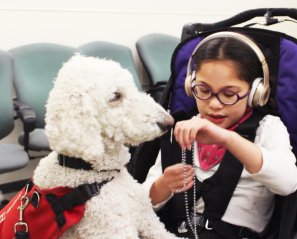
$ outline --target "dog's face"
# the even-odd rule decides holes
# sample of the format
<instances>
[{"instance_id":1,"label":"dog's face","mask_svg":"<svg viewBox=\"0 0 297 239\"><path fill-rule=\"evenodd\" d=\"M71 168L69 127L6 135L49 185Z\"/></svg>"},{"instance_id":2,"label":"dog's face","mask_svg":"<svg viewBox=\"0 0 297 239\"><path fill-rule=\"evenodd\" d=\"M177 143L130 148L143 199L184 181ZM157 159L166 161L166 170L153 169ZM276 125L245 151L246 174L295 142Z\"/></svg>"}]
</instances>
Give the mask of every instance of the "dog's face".
<instances>
[{"instance_id":1,"label":"dog's face","mask_svg":"<svg viewBox=\"0 0 297 239\"><path fill-rule=\"evenodd\" d=\"M145 141L154 139L162 134L166 131L166 123L171 126L170 123L170 117L162 107L158 104L148 95L142 92L139 92L134 83L132 76L127 70L123 70L121 74L112 78L109 82L100 87L100 97L97 95L99 91L94 91L91 93L94 100L96 109L98 113L97 118L102 127L102 136L112 139L113 141L135 145Z\"/></svg>"},{"instance_id":2,"label":"dog's face","mask_svg":"<svg viewBox=\"0 0 297 239\"><path fill-rule=\"evenodd\" d=\"M103 142L108 142L110 148L112 143L124 143L136 145L142 142L151 140L163 134L173 123L172 117L158 104L148 95L138 90L134 83L131 73L127 70L121 68L119 64L112 61L77 55L70 59L62 68L59 73L53 89L50 93L49 99L47 104L46 123L46 132L50 142L51 148L57 152L76 157L81 157L87 161L96 159L104 153L106 146Z\"/></svg>"}]
</instances>

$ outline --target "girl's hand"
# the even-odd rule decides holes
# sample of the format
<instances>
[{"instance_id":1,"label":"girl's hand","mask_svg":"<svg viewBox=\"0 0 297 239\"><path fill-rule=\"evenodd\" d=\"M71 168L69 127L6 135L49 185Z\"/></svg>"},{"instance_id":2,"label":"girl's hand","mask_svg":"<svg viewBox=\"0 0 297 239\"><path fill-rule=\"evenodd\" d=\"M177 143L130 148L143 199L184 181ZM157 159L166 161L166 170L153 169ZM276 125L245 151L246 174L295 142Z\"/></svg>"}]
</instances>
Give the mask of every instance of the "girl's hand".
<instances>
[{"instance_id":1,"label":"girl's hand","mask_svg":"<svg viewBox=\"0 0 297 239\"><path fill-rule=\"evenodd\" d=\"M220 127L205 119L202 119L198 117L193 117L192 119L184 121L177 122L175 127L174 134L176 140L180 145L183 150L187 148L189 150L191 149L191 145L195 140L203 144L215 144L215 143L223 145L228 139L230 133L231 132L227 130Z\"/></svg>"},{"instance_id":2,"label":"girl's hand","mask_svg":"<svg viewBox=\"0 0 297 239\"><path fill-rule=\"evenodd\" d=\"M184 168L182 163L180 163L167 167L164 172L164 180L167 186L171 191L171 192L176 193L177 191L182 189L184 185ZM186 186L184 190L185 191L186 191L192 187L194 183L193 178L194 174L194 170L192 166L190 165L186 165Z\"/></svg>"}]
</instances>

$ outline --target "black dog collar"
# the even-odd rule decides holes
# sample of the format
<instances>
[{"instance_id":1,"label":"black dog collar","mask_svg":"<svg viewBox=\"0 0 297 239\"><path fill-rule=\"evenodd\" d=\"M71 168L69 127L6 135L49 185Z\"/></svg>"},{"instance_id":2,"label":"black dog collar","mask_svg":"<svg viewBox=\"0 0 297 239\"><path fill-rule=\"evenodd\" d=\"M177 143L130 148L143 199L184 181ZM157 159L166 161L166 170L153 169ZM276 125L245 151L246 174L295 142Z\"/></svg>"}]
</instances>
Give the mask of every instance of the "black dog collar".
<instances>
[{"instance_id":1,"label":"black dog collar","mask_svg":"<svg viewBox=\"0 0 297 239\"><path fill-rule=\"evenodd\" d=\"M60 154L59 153L57 157L60 166L66 167L74 169L79 169L88 170L86 171L94 170L91 164L87 162L80 158L71 157L64 155ZM120 172L120 170L118 169L112 169L108 170L101 170L98 172L104 172L113 171Z\"/></svg>"},{"instance_id":2,"label":"black dog collar","mask_svg":"<svg viewBox=\"0 0 297 239\"><path fill-rule=\"evenodd\" d=\"M88 170L93 170L92 165L89 163L85 161L80 158L71 157L60 154L59 153L57 159L58 157L59 165L66 167L74 169L81 169Z\"/></svg>"}]
</instances>

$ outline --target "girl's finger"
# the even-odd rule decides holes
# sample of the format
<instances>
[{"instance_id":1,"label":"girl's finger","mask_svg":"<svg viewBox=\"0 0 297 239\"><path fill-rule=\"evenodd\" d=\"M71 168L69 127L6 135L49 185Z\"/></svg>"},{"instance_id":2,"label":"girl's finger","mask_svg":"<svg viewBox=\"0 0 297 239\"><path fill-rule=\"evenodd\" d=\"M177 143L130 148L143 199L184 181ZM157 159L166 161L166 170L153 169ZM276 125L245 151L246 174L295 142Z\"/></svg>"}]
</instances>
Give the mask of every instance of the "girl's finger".
<instances>
[{"instance_id":1,"label":"girl's finger","mask_svg":"<svg viewBox=\"0 0 297 239\"><path fill-rule=\"evenodd\" d=\"M189 189L193 187L194 183L193 179L192 181L189 182L189 183L184 190L184 192L189 190Z\"/></svg>"},{"instance_id":2,"label":"girl's finger","mask_svg":"<svg viewBox=\"0 0 297 239\"><path fill-rule=\"evenodd\" d=\"M188 127L188 123L184 124L179 130L178 135L178 142L182 149L184 150L186 149L185 138L187 138L189 134L190 128Z\"/></svg>"},{"instance_id":3,"label":"girl's finger","mask_svg":"<svg viewBox=\"0 0 297 239\"><path fill-rule=\"evenodd\" d=\"M190 150L192 145L192 141L193 142L195 141L191 139L192 135L195 135L194 139L196 138L197 126L195 121L191 120L187 126L185 127L187 127L187 131L185 132L183 136L184 136L183 141L184 139L184 144L188 150Z\"/></svg>"},{"instance_id":4,"label":"girl's finger","mask_svg":"<svg viewBox=\"0 0 297 239\"><path fill-rule=\"evenodd\" d=\"M186 123L188 121L180 121L176 123L174 131L174 135L177 142L178 142L179 138L178 137L180 127Z\"/></svg>"},{"instance_id":5,"label":"girl's finger","mask_svg":"<svg viewBox=\"0 0 297 239\"><path fill-rule=\"evenodd\" d=\"M176 184L172 184L172 188L175 190L178 190L176 189L181 190L183 188L184 184L184 179L176 182L174 183ZM193 175L192 175L187 178L186 179L186 185L188 185L193 179Z\"/></svg>"},{"instance_id":6,"label":"girl's finger","mask_svg":"<svg viewBox=\"0 0 297 239\"><path fill-rule=\"evenodd\" d=\"M194 173L194 169L192 168L191 170L187 171L186 172L186 178L193 177ZM181 174L177 177L176 176L176 181L184 181L184 172Z\"/></svg>"},{"instance_id":7,"label":"girl's finger","mask_svg":"<svg viewBox=\"0 0 297 239\"><path fill-rule=\"evenodd\" d=\"M197 131L198 131L197 128L199 128L199 118L195 118L197 117L193 118L182 125L179 126L178 131L178 142L182 148L182 149L186 149L186 147L189 151L191 149L191 145L194 141L196 137ZM195 134L195 138L194 136Z\"/></svg>"},{"instance_id":8,"label":"girl's finger","mask_svg":"<svg viewBox=\"0 0 297 239\"><path fill-rule=\"evenodd\" d=\"M192 127L188 127L184 129L183 134L183 143L188 150L192 149L191 148L191 143L189 141L189 136L192 129L190 128Z\"/></svg>"},{"instance_id":9,"label":"girl's finger","mask_svg":"<svg viewBox=\"0 0 297 239\"><path fill-rule=\"evenodd\" d=\"M167 183L168 181L168 183L177 181L181 180L184 176L184 167L182 163L180 163L167 167L164 171L164 176ZM193 174L193 169L192 165L186 165L186 171L189 176L192 172Z\"/></svg>"},{"instance_id":10,"label":"girl's finger","mask_svg":"<svg viewBox=\"0 0 297 239\"><path fill-rule=\"evenodd\" d=\"M185 188L182 192L184 192L188 190L194 185L194 181L192 180L190 181L189 181ZM174 193L177 193L177 190L180 190L184 187L181 187L179 188L174 189L170 190Z\"/></svg>"},{"instance_id":11,"label":"girl's finger","mask_svg":"<svg viewBox=\"0 0 297 239\"><path fill-rule=\"evenodd\" d=\"M190 143L193 143L195 140L198 133L201 128L201 125L196 124L195 127L192 128L190 133L189 138Z\"/></svg>"}]
</instances>

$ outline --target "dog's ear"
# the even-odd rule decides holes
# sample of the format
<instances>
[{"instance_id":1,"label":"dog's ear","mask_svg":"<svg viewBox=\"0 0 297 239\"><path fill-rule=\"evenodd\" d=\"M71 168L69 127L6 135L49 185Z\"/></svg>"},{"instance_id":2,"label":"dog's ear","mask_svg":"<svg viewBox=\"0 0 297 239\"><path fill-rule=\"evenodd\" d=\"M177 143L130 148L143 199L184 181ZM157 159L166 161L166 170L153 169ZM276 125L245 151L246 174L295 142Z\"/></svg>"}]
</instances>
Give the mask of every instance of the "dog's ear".
<instances>
[{"instance_id":1,"label":"dog's ear","mask_svg":"<svg viewBox=\"0 0 297 239\"><path fill-rule=\"evenodd\" d=\"M101 126L95 117L96 111L94 107L94 103L87 91L81 88L74 91L70 92L61 85L57 86L57 82L55 82L55 87L50 93L48 101L46 106L47 110L46 115L46 134L49 140L51 149L59 153L74 157L82 158L87 161L96 159L104 153L104 149L101 134Z\"/></svg>"}]
</instances>

